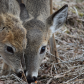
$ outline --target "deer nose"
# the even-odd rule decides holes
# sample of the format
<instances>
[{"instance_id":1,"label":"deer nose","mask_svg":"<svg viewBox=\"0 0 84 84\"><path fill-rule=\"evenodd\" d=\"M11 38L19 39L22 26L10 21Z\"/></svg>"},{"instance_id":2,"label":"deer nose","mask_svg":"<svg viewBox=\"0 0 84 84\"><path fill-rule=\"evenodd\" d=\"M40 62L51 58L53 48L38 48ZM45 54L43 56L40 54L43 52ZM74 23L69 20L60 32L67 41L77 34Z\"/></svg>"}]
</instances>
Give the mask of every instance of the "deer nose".
<instances>
[{"instance_id":1,"label":"deer nose","mask_svg":"<svg viewBox=\"0 0 84 84\"><path fill-rule=\"evenodd\" d=\"M21 71L17 73L17 76L21 78L23 73L23 71Z\"/></svg>"},{"instance_id":2,"label":"deer nose","mask_svg":"<svg viewBox=\"0 0 84 84\"><path fill-rule=\"evenodd\" d=\"M29 76L28 75L27 80L29 84L36 81L37 79L37 77L33 76L34 77Z\"/></svg>"}]
</instances>

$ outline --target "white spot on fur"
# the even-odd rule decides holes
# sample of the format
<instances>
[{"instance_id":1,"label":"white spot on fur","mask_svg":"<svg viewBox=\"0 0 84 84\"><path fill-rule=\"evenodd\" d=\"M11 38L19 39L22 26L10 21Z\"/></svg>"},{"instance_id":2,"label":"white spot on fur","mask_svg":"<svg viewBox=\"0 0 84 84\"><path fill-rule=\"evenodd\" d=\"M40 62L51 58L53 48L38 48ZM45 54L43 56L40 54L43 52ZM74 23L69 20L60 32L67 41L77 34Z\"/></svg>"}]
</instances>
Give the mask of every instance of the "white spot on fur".
<instances>
[{"instance_id":1,"label":"white spot on fur","mask_svg":"<svg viewBox=\"0 0 84 84\"><path fill-rule=\"evenodd\" d=\"M22 71L23 73L23 69L21 65L20 69L18 66L19 70L17 71L20 72Z\"/></svg>"},{"instance_id":2,"label":"white spot on fur","mask_svg":"<svg viewBox=\"0 0 84 84\"><path fill-rule=\"evenodd\" d=\"M38 76L38 72L32 72L32 78L33 76L37 77Z\"/></svg>"},{"instance_id":3,"label":"white spot on fur","mask_svg":"<svg viewBox=\"0 0 84 84\"><path fill-rule=\"evenodd\" d=\"M51 32L54 33L55 31L55 25L52 25L50 28ZM51 34L50 36L52 36Z\"/></svg>"},{"instance_id":4,"label":"white spot on fur","mask_svg":"<svg viewBox=\"0 0 84 84\"><path fill-rule=\"evenodd\" d=\"M24 71L23 70L23 69L19 69L18 72Z\"/></svg>"},{"instance_id":5,"label":"white spot on fur","mask_svg":"<svg viewBox=\"0 0 84 84\"><path fill-rule=\"evenodd\" d=\"M28 76L28 70L26 73L26 76Z\"/></svg>"}]
</instances>

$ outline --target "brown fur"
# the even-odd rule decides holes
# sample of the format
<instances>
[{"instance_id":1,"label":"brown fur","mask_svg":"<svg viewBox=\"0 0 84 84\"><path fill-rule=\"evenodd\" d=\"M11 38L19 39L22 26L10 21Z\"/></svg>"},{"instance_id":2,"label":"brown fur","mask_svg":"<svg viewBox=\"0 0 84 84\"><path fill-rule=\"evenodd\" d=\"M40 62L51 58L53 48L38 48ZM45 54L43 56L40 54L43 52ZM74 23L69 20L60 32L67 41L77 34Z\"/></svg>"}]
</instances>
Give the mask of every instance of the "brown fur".
<instances>
[{"instance_id":1,"label":"brown fur","mask_svg":"<svg viewBox=\"0 0 84 84\"><path fill-rule=\"evenodd\" d=\"M4 61L4 64L2 68L3 69L5 70L1 72L4 72L1 74L6 75L4 71L6 71L11 70L8 68L10 68L14 71L16 72L14 73L20 73L18 72L23 71L23 69L21 63L21 57L23 56L23 52L26 47L26 41L27 43L26 36L26 31L24 27L23 28L22 23L19 16L20 16L20 7L17 1L18 0L0 0L0 57L1 55ZM11 52L12 51L14 52Z\"/></svg>"},{"instance_id":2,"label":"brown fur","mask_svg":"<svg viewBox=\"0 0 84 84\"><path fill-rule=\"evenodd\" d=\"M26 30L20 25L21 21L19 19L16 19L13 15L9 15L9 14L3 14L0 17L2 21L1 23L3 23L4 24L4 27L2 28L2 32L0 33L0 38L2 42L4 43L4 42L8 42L17 48L17 49L22 50L23 49L23 41L22 40L25 38L26 39L26 36L25 36L26 35ZM25 44L24 46L26 46ZM17 26L17 25L19 25ZM20 23L19 22L20 22ZM1 24L0 24L1 25ZM18 27L18 28L17 28ZM4 29L3 29L4 28Z\"/></svg>"},{"instance_id":3,"label":"brown fur","mask_svg":"<svg viewBox=\"0 0 84 84\"><path fill-rule=\"evenodd\" d=\"M20 19L10 14L5 13L7 14L5 14L1 14L0 17L0 54L2 57L4 61L4 64L2 68L3 69L2 74L2 75L6 75L10 72L7 72L11 69L17 73L20 73L18 72L20 68L21 69L22 69L23 71L21 63L21 58L23 54L23 51L26 47L26 40L27 42L26 37L26 29L22 26L22 22L19 20ZM9 54L5 52L5 48L4 47L7 43L14 47L15 48L15 52L14 53L16 54ZM16 61L17 60L19 61Z\"/></svg>"}]
</instances>

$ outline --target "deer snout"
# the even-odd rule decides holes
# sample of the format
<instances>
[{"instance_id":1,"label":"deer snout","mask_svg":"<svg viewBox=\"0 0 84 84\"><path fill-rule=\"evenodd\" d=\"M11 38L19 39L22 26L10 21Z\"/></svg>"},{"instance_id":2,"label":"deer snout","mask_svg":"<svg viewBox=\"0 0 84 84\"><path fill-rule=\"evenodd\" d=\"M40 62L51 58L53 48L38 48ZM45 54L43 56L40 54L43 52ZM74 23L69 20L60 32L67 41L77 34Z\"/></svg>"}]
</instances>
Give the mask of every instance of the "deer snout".
<instances>
[{"instance_id":1,"label":"deer snout","mask_svg":"<svg viewBox=\"0 0 84 84\"><path fill-rule=\"evenodd\" d=\"M23 73L23 71L21 71L17 73L17 76L21 78Z\"/></svg>"},{"instance_id":2,"label":"deer snout","mask_svg":"<svg viewBox=\"0 0 84 84\"><path fill-rule=\"evenodd\" d=\"M38 78L34 76L32 77L29 75L27 78L27 80L29 84L36 81L37 79Z\"/></svg>"},{"instance_id":3,"label":"deer snout","mask_svg":"<svg viewBox=\"0 0 84 84\"><path fill-rule=\"evenodd\" d=\"M31 74L29 72L29 75L27 71L26 74L27 81L29 84L36 81L37 79L38 74L39 73L35 72Z\"/></svg>"},{"instance_id":4,"label":"deer snout","mask_svg":"<svg viewBox=\"0 0 84 84\"><path fill-rule=\"evenodd\" d=\"M16 73L17 76L21 78L22 77L24 73L22 69L19 69Z\"/></svg>"}]
</instances>

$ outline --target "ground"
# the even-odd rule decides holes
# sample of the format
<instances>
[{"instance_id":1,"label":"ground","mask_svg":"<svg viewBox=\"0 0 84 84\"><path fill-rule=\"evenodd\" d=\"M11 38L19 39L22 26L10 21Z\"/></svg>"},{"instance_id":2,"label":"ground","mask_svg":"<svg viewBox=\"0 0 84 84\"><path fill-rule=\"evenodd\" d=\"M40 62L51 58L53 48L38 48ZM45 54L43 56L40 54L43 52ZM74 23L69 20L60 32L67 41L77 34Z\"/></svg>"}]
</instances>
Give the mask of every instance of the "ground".
<instances>
[{"instance_id":1,"label":"ground","mask_svg":"<svg viewBox=\"0 0 84 84\"><path fill-rule=\"evenodd\" d=\"M54 61L51 59L52 57L55 58L51 53L47 53L46 57L41 66L39 71L39 75L38 79L37 84L84 84L84 1L82 0L53 0L53 12L57 10L63 6L64 4L68 4L69 7L68 16L67 20L65 25L60 28L55 34L56 45L58 52L59 58L57 59L61 61L58 63L56 63L55 59ZM16 79L15 77L15 79L11 77L3 78L2 76L0 79L0 84L26 84L21 81ZM2 60L1 58L0 65L2 65Z\"/></svg>"}]
</instances>

